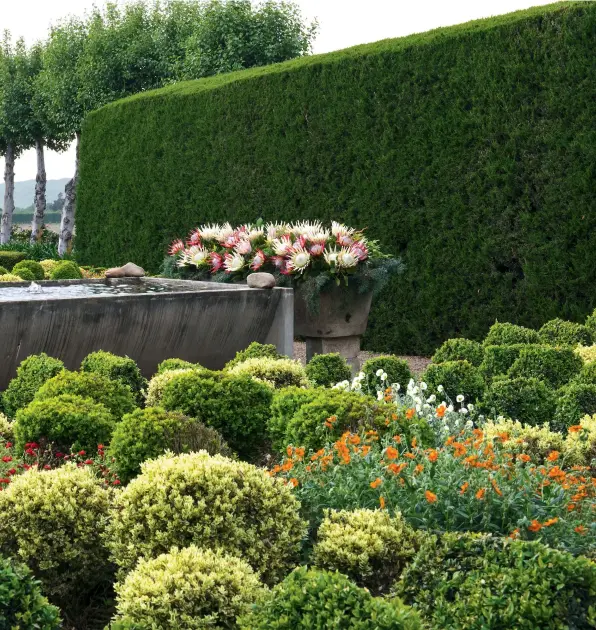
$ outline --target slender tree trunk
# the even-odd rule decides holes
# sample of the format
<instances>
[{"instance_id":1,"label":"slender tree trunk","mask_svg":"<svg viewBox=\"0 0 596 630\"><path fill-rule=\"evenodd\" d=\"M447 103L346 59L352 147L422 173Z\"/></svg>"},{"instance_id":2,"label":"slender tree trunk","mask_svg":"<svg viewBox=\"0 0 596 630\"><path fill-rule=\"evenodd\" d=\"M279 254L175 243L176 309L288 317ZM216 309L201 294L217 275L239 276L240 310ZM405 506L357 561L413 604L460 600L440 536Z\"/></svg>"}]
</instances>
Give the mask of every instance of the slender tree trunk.
<instances>
[{"instance_id":1,"label":"slender tree trunk","mask_svg":"<svg viewBox=\"0 0 596 630\"><path fill-rule=\"evenodd\" d=\"M42 230L44 221L44 217L46 209L46 186L47 180L45 166L44 147L44 143L43 139L36 139L37 169L35 191L35 210L32 222L30 243L34 244L42 239Z\"/></svg>"},{"instance_id":2,"label":"slender tree trunk","mask_svg":"<svg viewBox=\"0 0 596 630\"><path fill-rule=\"evenodd\" d=\"M5 186L4 201L0 233L0 243L5 244L10 240L14 207L14 161L15 163L14 147L12 143L6 144L4 180Z\"/></svg>"},{"instance_id":3,"label":"slender tree trunk","mask_svg":"<svg viewBox=\"0 0 596 630\"><path fill-rule=\"evenodd\" d=\"M79 169L79 155L80 135L77 131L76 140L76 149L75 172L74 177L66 184L65 191L65 201L62 212L60 230L58 252L60 256L63 256L71 251L76 207L76 189L78 181Z\"/></svg>"}]
</instances>

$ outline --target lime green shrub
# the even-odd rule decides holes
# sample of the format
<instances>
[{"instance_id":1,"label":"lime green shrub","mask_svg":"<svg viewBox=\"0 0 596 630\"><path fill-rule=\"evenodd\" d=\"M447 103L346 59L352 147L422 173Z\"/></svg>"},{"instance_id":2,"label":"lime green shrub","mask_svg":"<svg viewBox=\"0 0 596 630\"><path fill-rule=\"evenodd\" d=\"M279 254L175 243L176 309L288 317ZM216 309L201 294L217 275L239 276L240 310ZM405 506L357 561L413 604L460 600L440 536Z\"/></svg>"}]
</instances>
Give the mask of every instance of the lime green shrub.
<instances>
[{"instance_id":1,"label":"lime green shrub","mask_svg":"<svg viewBox=\"0 0 596 630\"><path fill-rule=\"evenodd\" d=\"M70 616L78 604L96 587L109 581L113 573L101 539L106 523L110 501L110 492L88 469L67 465L51 471L39 471L32 469L22 475L16 476L0 495L0 510L3 516L0 520L0 544L5 552L26 563L43 585L45 593Z\"/></svg>"},{"instance_id":2,"label":"lime green shrub","mask_svg":"<svg viewBox=\"0 0 596 630\"><path fill-rule=\"evenodd\" d=\"M540 347L539 345L523 344L515 344L511 345L495 345L485 346L484 351L484 358L480 366L480 371L487 382L498 376L506 374L521 353L522 349Z\"/></svg>"},{"instance_id":3,"label":"lime green shrub","mask_svg":"<svg viewBox=\"0 0 596 630\"><path fill-rule=\"evenodd\" d=\"M432 363L441 363L449 361L454 361L465 360L475 366L479 366L482 362L484 357L484 348L479 342L463 338L455 338L446 340L435 353L432 358Z\"/></svg>"},{"instance_id":4,"label":"lime green shrub","mask_svg":"<svg viewBox=\"0 0 596 630\"><path fill-rule=\"evenodd\" d=\"M21 252L13 251L0 251L0 265L9 271L11 271L18 262L25 260L26 254Z\"/></svg>"},{"instance_id":5,"label":"lime green shrub","mask_svg":"<svg viewBox=\"0 0 596 630\"><path fill-rule=\"evenodd\" d=\"M538 344L541 342L539 333L537 331L521 326L509 323L504 323L496 322L490 328L488 333L483 342L485 346L496 345L500 346L505 345L530 344Z\"/></svg>"},{"instance_id":6,"label":"lime green shrub","mask_svg":"<svg viewBox=\"0 0 596 630\"><path fill-rule=\"evenodd\" d=\"M180 373L194 371L199 371L203 368L190 367L192 368L188 368L170 369L159 372L150 380L147 387L145 403L147 407L154 407L161 406L164 391L165 387L173 377Z\"/></svg>"},{"instance_id":7,"label":"lime green shrub","mask_svg":"<svg viewBox=\"0 0 596 630\"><path fill-rule=\"evenodd\" d=\"M109 443L115 424L114 418L107 407L88 398L71 394L64 394L53 397L34 401L25 408L18 411L15 423L15 440L18 449L24 449L26 443L33 442L50 443L59 451L66 452L84 450L93 454L97 449L98 444Z\"/></svg>"},{"instance_id":8,"label":"lime green shrub","mask_svg":"<svg viewBox=\"0 0 596 630\"><path fill-rule=\"evenodd\" d=\"M0 275L5 275L9 273L9 271L4 267L0 266Z\"/></svg>"},{"instance_id":9,"label":"lime green shrub","mask_svg":"<svg viewBox=\"0 0 596 630\"><path fill-rule=\"evenodd\" d=\"M558 392L557 408L553 424L554 428L564 432L571 426L577 425L583 416L596 414L596 384L574 383L570 383Z\"/></svg>"},{"instance_id":10,"label":"lime green shrub","mask_svg":"<svg viewBox=\"0 0 596 630\"><path fill-rule=\"evenodd\" d=\"M18 409L24 408L32 401L36 393L45 382L57 374L64 368L64 364L59 360L42 353L38 355L33 355L23 360L17 370L17 374L10 382L2 397L4 409L10 418L14 418Z\"/></svg>"},{"instance_id":11,"label":"lime green shrub","mask_svg":"<svg viewBox=\"0 0 596 630\"><path fill-rule=\"evenodd\" d=\"M233 376L223 373L189 370L175 375L164 385L161 406L168 410L178 411L188 416L196 418L219 431L234 450L245 456L253 456L262 443L266 433L267 421L269 417L272 394L270 387L247 376Z\"/></svg>"},{"instance_id":12,"label":"lime green shrub","mask_svg":"<svg viewBox=\"0 0 596 630\"><path fill-rule=\"evenodd\" d=\"M0 276L0 282L5 282L9 283L18 282L23 282L23 280L20 276L10 273L8 273Z\"/></svg>"},{"instance_id":13,"label":"lime green shrub","mask_svg":"<svg viewBox=\"0 0 596 630\"><path fill-rule=\"evenodd\" d=\"M327 510L317 533L317 542L313 551L312 561L315 567L342 573L346 575L361 587L365 587L375 595L386 594L391 586L414 556L420 546L420 536L403 520L399 514L392 518L386 511L361 509L353 511L339 511Z\"/></svg>"},{"instance_id":14,"label":"lime green shrub","mask_svg":"<svg viewBox=\"0 0 596 630\"><path fill-rule=\"evenodd\" d=\"M74 395L92 399L95 403L103 405L112 415L114 422L118 422L125 414L133 411L135 407L135 400L130 388L117 381L113 381L106 377L92 372L75 372L64 370L48 380L37 392L34 399L38 401L45 401L60 395Z\"/></svg>"},{"instance_id":15,"label":"lime green shrub","mask_svg":"<svg viewBox=\"0 0 596 630\"><path fill-rule=\"evenodd\" d=\"M299 505L290 488L280 481L269 477L265 471L244 462L236 462L218 455L213 456L200 452L171 457L165 456L143 463L141 474L133 480L116 496L105 538L105 542L122 575L133 569L139 558L154 558L169 551L172 546L184 547L194 544L208 548L218 548L243 558L269 583L279 580L297 561L302 539L305 534L305 524L298 515Z\"/></svg>"},{"instance_id":16,"label":"lime green shrub","mask_svg":"<svg viewBox=\"0 0 596 630\"><path fill-rule=\"evenodd\" d=\"M478 367L476 367L467 361L449 361L441 364L430 364L422 375L421 380L427 383L431 391L436 393L440 396L438 389L439 386L443 386L445 394L454 402L458 395L464 395L466 403L470 402L474 403L482 397L485 387L485 382Z\"/></svg>"},{"instance_id":17,"label":"lime green shrub","mask_svg":"<svg viewBox=\"0 0 596 630\"><path fill-rule=\"evenodd\" d=\"M226 364L226 369L230 369L236 365L249 359L258 358L269 358L278 359L283 357L277 351L276 345L270 344L262 344L258 342L253 342L244 350L237 352L236 356Z\"/></svg>"},{"instance_id":18,"label":"lime green shrub","mask_svg":"<svg viewBox=\"0 0 596 630\"><path fill-rule=\"evenodd\" d=\"M342 574L301 567L296 569L280 584L271 591L270 595L255 605L249 614L239 619L240 630L312 630L316 628L339 630L420 630L421 626L418 614L397 600L385 600L373 597L367 590L358 587Z\"/></svg>"},{"instance_id":19,"label":"lime green shrub","mask_svg":"<svg viewBox=\"0 0 596 630\"><path fill-rule=\"evenodd\" d=\"M13 268L13 273L21 276L21 271L28 270L32 275L32 280L39 281L44 280L45 276L44 268L42 266L39 262L32 260L24 260L17 263Z\"/></svg>"},{"instance_id":20,"label":"lime green shrub","mask_svg":"<svg viewBox=\"0 0 596 630\"><path fill-rule=\"evenodd\" d=\"M21 268L16 271L16 267L11 276L15 276L19 278L18 282L19 281L31 282L36 280L34 274L27 268Z\"/></svg>"},{"instance_id":21,"label":"lime green shrub","mask_svg":"<svg viewBox=\"0 0 596 630\"><path fill-rule=\"evenodd\" d=\"M308 380L306 372L303 366L298 362L287 358L275 359L268 357L252 358L235 365L227 370L227 373L233 376L248 376L260 381L272 384L275 388L280 388L292 386L306 387L308 384Z\"/></svg>"},{"instance_id":22,"label":"lime green shrub","mask_svg":"<svg viewBox=\"0 0 596 630\"><path fill-rule=\"evenodd\" d=\"M395 356L388 355L376 357L365 361L362 367L362 371L364 372L366 381L370 383L380 383L379 377L376 375L378 370L383 370L387 375L387 379L385 382L388 386L397 382L404 389L411 378L412 374L406 361Z\"/></svg>"},{"instance_id":23,"label":"lime green shrub","mask_svg":"<svg viewBox=\"0 0 596 630\"><path fill-rule=\"evenodd\" d=\"M203 450L213 455L218 453L228 457L234 454L217 431L196 420L175 412L168 412L159 408L136 409L133 413L125 415L114 431L109 448L109 454L115 460L111 467L122 482L126 483L139 474L143 462L157 457L167 451L177 454Z\"/></svg>"},{"instance_id":24,"label":"lime green shrub","mask_svg":"<svg viewBox=\"0 0 596 630\"><path fill-rule=\"evenodd\" d=\"M83 277L79 266L73 261L64 260L54 267L54 268L50 273L50 280L63 280L80 279Z\"/></svg>"},{"instance_id":25,"label":"lime green shrub","mask_svg":"<svg viewBox=\"0 0 596 630\"><path fill-rule=\"evenodd\" d=\"M44 271L44 275L45 279L49 279L51 273L58 265L62 261L49 259L45 259L39 263Z\"/></svg>"},{"instance_id":26,"label":"lime green shrub","mask_svg":"<svg viewBox=\"0 0 596 630\"><path fill-rule=\"evenodd\" d=\"M118 356L108 352L98 351L88 355L82 362L81 367L81 371L100 374L111 380L117 381L129 386L139 403L143 401L143 391L147 388L147 383L135 361L128 357Z\"/></svg>"},{"instance_id":27,"label":"lime green shrub","mask_svg":"<svg viewBox=\"0 0 596 630\"><path fill-rule=\"evenodd\" d=\"M588 346L582 346L580 343L575 349L576 354L581 357L584 363L590 363L596 361L596 344Z\"/></svg>"},{"instance_id":28,"label":"lime green shrub","mask_svg":"<svg viewBox=\"0 0 596 630\"><path fill-rule=\"evenodd\" d=\"M564 447L564 454L566 461L572 464L594 466L596 458L596 415L583 417L579 423L581 430L577 431L569 431L566 437Z\"/></svg>"},{"instance_id":29,"label":"lime green shrub","mask_svg":"<svg viewBox=\"0 0 596 630\"><path fill-rule=\"evenodd\" d=\"M576 383L591 384L596 384L596 362L589 362L584 364L579 374L574 378L572 382Z\"/></svg>"},{"instance_id":30,"label":"lime green shrub","mask_svg":"<svg viewBox=\"0 0 596 630\"><path fill-rule=\"evenodd\" d=\"M200 367L198 364L194 364L184 360L175 358L171 358L163 361L159 364L157 370L157 374L161 374L167 371L184 369L188 369Z\"/></svg>"},{"instance_id":31,"label":"lime green shrub","mask_svg":"<svg viewBox=\"0 0 596 630\"><path fill-rule=\"evenodd\" d=\"M540 328L539 333L542 344L543 343L555 346L564 346L566 345L575 347L579 344L590 345L592 342L592 334L588 328L581 324L556 318L547 322Z\"/></svg>"},{"instance_id":32,"label":"lime green shrub","mask_svg":"<svg viewBox=\"0 0 596 630\"><path fill-rule=\"evenodd\" d=\"M144 624L150 628L172 628L188 630L198 630L206 627L225 628L234 628L237 616L248 612L250 606L261 594L263 587L251 567L243 559L208 549L201 549L193 545L183 549L173 548L170 552L149 560L141 560L135 569L127 575L124 581L116 586L118 616L130 622Z\"/></svg>"},{"instance_id":33,"label":"lime green shrub","mask_svg":"<svg viewBox=\"0 0 596 630\"><path fill-rule=\"evenodd\" d=\"M49 604L48 600L42 595L39 585L25 565L9 559L0 558L0 627L10 630L59 630L62 626L57 608Z\"/></svg>"},{"instance_id":34,"label":"lime green shrub","mask_svg":"<svg viewBox=\"0 0 596 630\"><path fill-rule=\"evenodd\" d=\"M511 628L523 630L553 630L563 628L589 628L593 626L596 612L596 565L583 557L574 557L568 553L552 549L537 542L512 541L487 535L446 534L439 539L432 537L422 547L413 562L406 568L397 587L397 594L408 603L415 604L427 623L434 628L464 628L468 630L485 630Z\"/></svg>"},{"instance_id":35,"label":"lime green shrub","mask_svg":"<svg viewBox=\"0 0 596 630\"><path fill-rule=\"evenodd\" d=\"M343 381L351 379L351 369L344 357L337 353L329 353L327 354L320 354L313 356L306 366L306 374L308 378L318 386L329 387Z\"/></svg>"},{"instance_id":36,"label":"lime green shrub","mask_svg":"<svg viewBox=\"0 0 596 630\"><path fill-rule=\"evenodd\" d=\"M583 362L570 348L557 348L544 346L523 349L519 356L509 370L508 375L512 378L523 377L540 379L553 388L559 388L567 383L580 372Z\"/></svg>"},{"instance_id":37,"label":"lime green shrub","mask_svg":"<svg viewBox=\"0 0 596 630\"><path fill-rule=\"evenodd\" d=\"M556 393L543 382L535 378L519 377L515 378L506 378L495 380L487 390L481 409L490 417L502 415L531 425L541 425L546 422L550 423L553 421L556 409L557 397Z\"/></svg>"}]
</instances>

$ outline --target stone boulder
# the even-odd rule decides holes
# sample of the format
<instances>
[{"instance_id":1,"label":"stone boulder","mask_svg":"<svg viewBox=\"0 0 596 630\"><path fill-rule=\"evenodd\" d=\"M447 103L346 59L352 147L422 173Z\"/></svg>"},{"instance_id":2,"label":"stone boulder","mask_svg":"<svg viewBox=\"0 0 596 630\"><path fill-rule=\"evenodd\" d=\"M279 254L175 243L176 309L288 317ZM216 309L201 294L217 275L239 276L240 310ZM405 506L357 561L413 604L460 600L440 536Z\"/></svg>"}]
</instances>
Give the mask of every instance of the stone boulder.
<instances>
[{"instance_id":1,"label":"stone boulder","mask_svg":"<svg viewBox=\"0 0 596 630\"><path fill-rule=\"evenodd\" d=\"M137 265L130 262L121 267L114 268L108 269L105 273L106 278L115 278L138 277L144 277L145 273L144 269Z\"/></svg>"},{"instance_id":2,"label":"stone boulder","mask_svg":"<svg viewBox=\"0 0 596 630\"><path fill-rule=\"evenodd\" d=\"M263 272L256 272L248 275L247 280L247 285L252 288L265 289L270 289L276 287L276 282L275 278L272 274Z\"/></svg>"}]
</instances>

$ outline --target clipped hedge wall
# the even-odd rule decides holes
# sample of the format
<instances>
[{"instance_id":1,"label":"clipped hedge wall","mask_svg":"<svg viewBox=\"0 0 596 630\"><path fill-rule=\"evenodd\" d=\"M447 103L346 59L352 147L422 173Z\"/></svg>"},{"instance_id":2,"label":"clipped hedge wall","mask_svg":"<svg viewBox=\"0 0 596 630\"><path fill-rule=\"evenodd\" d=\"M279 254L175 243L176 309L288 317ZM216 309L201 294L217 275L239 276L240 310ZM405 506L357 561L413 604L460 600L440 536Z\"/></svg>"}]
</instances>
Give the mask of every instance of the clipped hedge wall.
<instances>
[{"instance_id":1,"label":"clipped hedge wall","mask_svg":"<svg viewBox=\"0 0 596 630\"><path fill-rule=\"evenodd\" d=\"M366 230L389 252L403 256L407 274L396 278L374 306L365 343L377 351L430 354L446 338L463 336L480 340L496 318L537 328L554 317L580 321L596 306L596 255L591 236L596 228L596 198L593 194L596 157L596 67L593 55L596 3L579 2L557 4L276 65L175 85L108 105L90 115L83 128L76 245L80 263L108 266L132 260L156 272L170 240L202 222L225 221L237 224L262 217L266 220L337 219Z\"/></svg>"}]
</instances>

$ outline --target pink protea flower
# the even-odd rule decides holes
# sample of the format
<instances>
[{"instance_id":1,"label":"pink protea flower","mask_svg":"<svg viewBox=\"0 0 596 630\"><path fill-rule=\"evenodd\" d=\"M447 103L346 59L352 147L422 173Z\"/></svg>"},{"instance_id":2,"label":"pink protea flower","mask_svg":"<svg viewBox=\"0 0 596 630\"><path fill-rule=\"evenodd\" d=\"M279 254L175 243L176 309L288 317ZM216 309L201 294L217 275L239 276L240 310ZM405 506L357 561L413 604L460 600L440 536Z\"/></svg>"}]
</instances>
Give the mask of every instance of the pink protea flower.
<instances>
[{"instance_id":1,"label":"pink protea flower","mask_svg":"<svg viewBox=\"0 0 596 630\"><path fill-rule=\"evenodd\" d=\"M199 229L197 228L190 233L187 243L190 245L199 245L201 242L201 234Z\"/></svg>"},{"instance_id":2,"label":"pink protea flower","mask_svg":"<svg viewBox=\"0 0 596 630\"><path fill-rule=\"evenodd\" d=\"M284 235L279 239L275 239L272 243L272 247L276 255L280 256L284 256L290 253L292 249L292 241L289 235Z\"/></svg>"},{"instance_id":3,"label":"pink protea flower","mask_svg":"<svg viewBox=\"0 0 596 630\"><path fill-rule=\"evenodd\" d=\"M314 243L309 247L309 251L312 256L318 256L322 255L325 249L325 245L320 243Z\"/></svg>"},{"instance_id":4,"label":"pink protea flower","mask_svg":"<svg viewBox=\"0 0 596 630\"><path fill-rule=\"evenodd\" d=\"M224 261L223 256L217 253L213 252L210 256L210 260L211 268L212 273L216 273L218 271L223 267Z\"/></svg>"},{"instance_id":5,"label":"pink protea flower","mask_svg":"<svg viewBox=\"0 0 596 630\"><path fill-rule=\"evenodd\" d=\"M229 249L234 249L238 243L238 238L235 234L231 234L233 235L226 236L222 243L222 247Z\"/></svg>"},{"instance_id":6,"label":"pink protea flower","mask_svg":"<svg viewBox=\"0 0 596 630\"><path fill-rule=\"evenodd\" d=\"M365 243L366 242L361 241L357 241L352 245L351 249L355 252L357 256L359 261L365 261L368 257L368 248Z\"/></svg>"},{"instance_id":7,"label":"pink protea flower","mask_svg":"<svg viewBox=\"0 0 596 630\"><path fill-rule=\"evenodd\" d=\"M278 271L279 270L283 274L286 267L286 260L283 256L277 255L279 256L275 256L271 257L271 260Z\"/></svg>"},{"instance_id":8,"label":"pink protea flower","mask_svg":"<svg viewBox=\"0 0 596 630\"><path fill-rule=\"evenodd\" d=\"M256 271L265 263L266 257L262 250L258 250L253 258L250 266L252 270Z\"/></svg>"},{"instance_id":9,"label":"pink protea flower","mask_svg":"<svg viewBox=\"0 0 596 630\"><path fill-rule=\"evenodd\" d=\"M170 247L168 251L168 252L170 256L174 256L185 249L185 245L182 240L178 239L173 242Z\"/></svg>"},{"instance_id":10,"label":"pink protea flower","mask_svg":"<svg viewBox=\"0 0 596 630\"><path fill-rule=\"evenodd\" d=\"M251 253L252 247L250 241L242 237L237 243L234 249L235 252L241 255L245 255Z\"/></svg>"},{"instance_id":11,"label":"pink protea flower","mask_svg":"<svg viewBox=\"0 0 596 630\"><path fill-rule=\"evenodd\" d=\"M295 250L299 250L304 249L304 248L306 244L306 238L304 235L300 235L296 241L292 244L292 248Z\"/></svg>"},{"instance_id":12,"label":"pink protea flower","mask_svg":"<svg viewBox=\"0 0 596 630\"><path fill-rule=\"evenodd\" d=\"M335 237L339 245L343 247L348 247L352 245L354 241L353 234L354 236L354 229L346 226L340 223L334 221L332 224L332 233Z\"/></svg>"}]
</instances>

